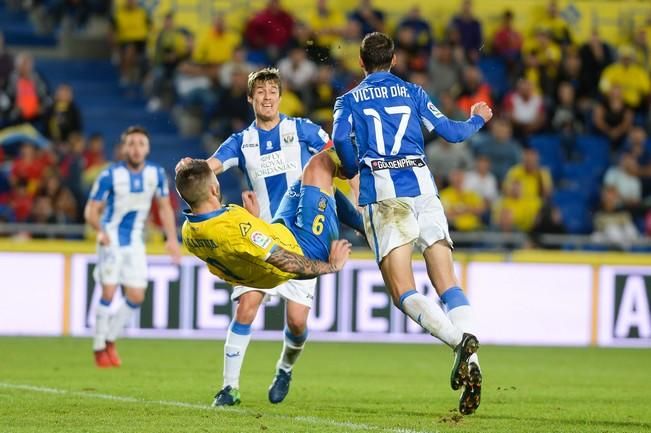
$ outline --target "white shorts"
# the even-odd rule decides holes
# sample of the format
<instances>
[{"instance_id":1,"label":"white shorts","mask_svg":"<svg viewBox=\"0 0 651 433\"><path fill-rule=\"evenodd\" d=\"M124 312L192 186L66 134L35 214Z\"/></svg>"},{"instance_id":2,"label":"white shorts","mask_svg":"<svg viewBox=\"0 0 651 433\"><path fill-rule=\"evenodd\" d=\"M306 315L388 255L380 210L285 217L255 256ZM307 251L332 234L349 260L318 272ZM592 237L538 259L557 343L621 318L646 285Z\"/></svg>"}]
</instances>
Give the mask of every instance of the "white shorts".
<instances>
[{"instance_id":1,"label":"white shorts","mask_svg":"<svg viewBox=\"0 0 651 433\"><path fill-rule=\"evenodd\" d=\"M404 197L387 199L380 202L364 206L363 216L366 235L378 263L394 249L406 244L415 243L421 252L438 241L445 240L452 249L453 244L449 234L448 224L441 201L436 195L430 194L413 197Z\"/></svg>"},{"instance_id":2,"label":"white shorts","mask_svg":"<svg viewBox=\"0 0 651 433\"><path fill-rule=\"evenodd\" d=\"M145 248L137 246L120 247L110 246L98 246L98 260L94 275L96 280L103 284L115 285L119 284L124 287L145 289L148 285L147 261Z\"/></svg>"},{"instance_id":3,"label":"white shorts","mask_svg":"<svg viewBox=\"0 0 651 433\"><path fill-rule=\"evenodd\" d=\"M306 280L290 280L272 289L262 289L243 286L234 286L231 298L235 302L242 294L252 291L259 291L265 294L264 303L268 302L272 296L279 296L286 300L295 302L306 306L312 308L317 280L317 278Z\"/></svg>"}]
</instances>

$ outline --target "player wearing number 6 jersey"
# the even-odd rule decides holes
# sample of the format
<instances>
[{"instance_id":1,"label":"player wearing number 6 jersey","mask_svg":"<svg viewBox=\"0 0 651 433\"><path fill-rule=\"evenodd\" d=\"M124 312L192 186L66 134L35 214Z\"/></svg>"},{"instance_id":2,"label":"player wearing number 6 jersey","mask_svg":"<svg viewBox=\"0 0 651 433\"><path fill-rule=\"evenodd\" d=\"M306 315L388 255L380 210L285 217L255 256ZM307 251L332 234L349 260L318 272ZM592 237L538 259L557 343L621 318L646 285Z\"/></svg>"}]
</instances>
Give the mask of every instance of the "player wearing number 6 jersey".
<instances>
[{"instance_id":1,"label":"player wearing number 6 jersey","mask_svg":"<svg viewBox=\"0 0 651 433\"><path fill-rule=\"evenodd\" d=\"M478 344L471 321L470 306L454 274L451 251L452 245L445 216L432 175L427 168L421 124L451 142L463 141L481 128L492 116L491 109L484 103L474 104L467 122L450 121L433 105L422 87L404 81L389 72L395 61L393 40L381 33L370 33L363 39L360 49L360 62L367 76L358 86L336 100L334 116L333 139L346 176L351 177L359 171L360 177L359 205L364 207L363 214L366 234L375 254L388 289L396 306L430 333L454 348L455 358L450 385L456 390L463 386L459 409L464 414L473 413L480 404L481 374L476 353ZM423 252L429 276L445 307L447 316L434 301L415 291L414 273L403 270L410 269L413 243Z\"/></svg>"},{"instance_id":2,"label":"player wearing number 6 jersey","mask_svg":"<svg viewBox=\"0 0 651 433\"><path fill-rule=\"evenodd\" d=\"M350 251L350 244L344 240L338 240L338 223L332 183L336 168L336 154L332 148L312 156L303 173L302 184L296 183L287 190L275 215L274 223L269 223L257 217L260 210L254 194L244 195L246 209L233 205L222 207L220 202L219 185L208 163L202 160L183 159L177 166L176 183L178 192L191 207L191 213L186 213L187 220L182 229L183 241L190 252L205 262L213 274L234 285L244 285L260 289L272 289L290 280L314 278L319 275L340 270ZM217 394L214 404L219 406L237 404L239 396L234 387L228 385Z\"/></svg>"}]
</instances>

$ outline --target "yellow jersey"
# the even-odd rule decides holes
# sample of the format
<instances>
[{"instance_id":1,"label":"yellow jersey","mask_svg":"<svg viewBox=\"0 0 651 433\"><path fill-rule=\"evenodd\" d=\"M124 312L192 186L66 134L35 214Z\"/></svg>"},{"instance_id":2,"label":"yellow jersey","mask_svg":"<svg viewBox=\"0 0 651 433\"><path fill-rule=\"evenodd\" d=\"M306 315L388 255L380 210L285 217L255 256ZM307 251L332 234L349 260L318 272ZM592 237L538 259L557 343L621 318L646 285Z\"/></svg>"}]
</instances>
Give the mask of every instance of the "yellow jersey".
<instances>
[{"instance_id":1,"label":"yellow jersey","mask_svg":"<svg viewBox=\"0 0 651 433\"><path fill-rule=\"evenodd\" d=\"M196 63L203 64L222 64L230 60L236 47L241 43L241 39L238 34L230 32L218 33L212 28L208 28L198 36L193 53L193 59Z\"/></svg>"},{"instance_id":2,"label":"yellow jersey","mask_svg":"<svg viewBox=\"0 0 651 433\"><path fill-rule=\"evenodd\" d=\"M447 211L451 213L456 207L460 206L474 208L481 208L483 205L483 199L476 192L468 190L460 191L452 187L447 187L440 192L440 199ZM482 225L480 217L469 211L465 211L456 215L455 217L448 217L458 231L471 231L479 229Z\"/></svg>"},{"instance_id":3,"label":"yellow jersey","mask_svg":"<svg viewBox=\"0 0 651 433\"><path fill-rule=\"evenodd\" d=\"M114 21L117 39L120 43L124 43L146 41L149 30L149 19L146 10L141 7L129 8L125 6L117 9L114 16Z\"/></svg>"},{"instance_id":4,"label":"yellow jersey","mask_svg":"<svg viewBox=\"0 0 651 433\"><path fill-rule=\"evenodd\" d=\"M507 189L512 182L520 182L522 187L522 198L537 198L542 196L544 191L550 191L553 185L553 181L550 173L548 169L542 166L537 173L528 173L522 164L519 164L512 167L507 173L504 183L504 188Z\"/></svg>"},{"instance_id":5,"label":"yellow jersey","mask_svg":"<svg viewBox=\"0 0 651 433\"><path fill-rule=\"evenodd\" d=\"M636 108L641 104L645 96L651 92L651 81L647 72L640 66L636 64L630 65L626 67L619 63L614 63L605 68L602 73L599 84L599 90L606 94L612 87L617 86L621 87L624 100L627 105Z\"/></svg>"},{"instance_id":6,"label":"yellow jersey","mask_svg":"<svg viewBox=\"0 0 651 433\"><path fill-rule=\"evenodd\" d=\"M273 288L291 279L295 279L297 275L285 272L266 262L273 250L279 247L303 256L303 251L289 229L280 223L270 224L256 217L240 206L228 205L218 210L205 214L197 215L186 213L186 219L182 228L183 243L188 251L206 263L211 273L231 284L259 288Z\"/></svg>"}]
</instances>

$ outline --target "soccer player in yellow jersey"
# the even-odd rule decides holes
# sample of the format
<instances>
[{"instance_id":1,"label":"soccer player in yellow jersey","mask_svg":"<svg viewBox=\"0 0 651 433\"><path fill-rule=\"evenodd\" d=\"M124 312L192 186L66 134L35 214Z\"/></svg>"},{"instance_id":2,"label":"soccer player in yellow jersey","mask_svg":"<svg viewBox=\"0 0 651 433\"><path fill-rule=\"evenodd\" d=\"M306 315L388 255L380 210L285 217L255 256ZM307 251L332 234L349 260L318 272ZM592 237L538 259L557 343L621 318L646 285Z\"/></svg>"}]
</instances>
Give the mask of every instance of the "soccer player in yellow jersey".
<instances>
[{"instance_id":1,"label":"soccer player in yellow jersey","mask_svg":"<svg viewBox=\"0 0 651 433\"><path fill-rule=\"evenodd\" d=\"M187 219L182 228L183 243L190 252L206 263L213 274L232 284L241 284L262 289L275 287L288 280L313 278L320 275L340 271L350 252L350 243L346 240L338 240L338 223L331 185L327 188L306 184L307 180L290 188L275 219L282 222L267 223L244 208L236 205L222 206L219 184L206 161L194 159L181 165L176 174L176 186L180 195L192 208L185 213ZM255 211L257 204L252 193L246 203L247 208ZM320 153L318 160L330 160L326 153Z\"/></svg>"},{"instance_id":2,"label":"soccer player in yellow jersey","mask_svg":"<svg viewBox=\"0 0 651 433\"><path fill-rule=\"evenodd\" d=\"M255 215L259 211L255 194L250 192L244 194L244 208L234 205L222 206L219 185L206 160L184 159L177 165L176 180L177 191L190 206L182 231L183 242L190 252L205 262L212 273L232 284L264 289L271 289L289 280L314 278L319 275L338 271L342 268L350 253L350 243L346 240L338 240L338 222L332 184L336 166L333 161L334 149L315 154L304 169L302 183L296 183L286 192L276 213L274 223L267 223ZM238 390L223 388L215 397L213 405L222 406L227 398L229 405L240 403Z\"/></svg>"}]
</instances>

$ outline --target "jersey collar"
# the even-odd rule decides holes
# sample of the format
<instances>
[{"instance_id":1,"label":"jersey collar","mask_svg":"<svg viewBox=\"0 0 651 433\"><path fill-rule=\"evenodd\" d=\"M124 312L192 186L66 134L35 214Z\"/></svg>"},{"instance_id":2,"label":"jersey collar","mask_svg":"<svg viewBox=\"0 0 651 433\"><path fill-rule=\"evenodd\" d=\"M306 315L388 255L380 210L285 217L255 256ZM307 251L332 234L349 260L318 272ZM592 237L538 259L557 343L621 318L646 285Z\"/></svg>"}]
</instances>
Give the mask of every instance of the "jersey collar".
<instances>
[{"instance_id":1,"label":"jersey collar","mask_svg":"<svg viewBox=\"0 0 651 433\"><path fill-rule=\"evenodd\" d=\"M366 76L363 81L380 81L387 78L395 76L391 73L386 71L377 71L379 72L374 72Z\"/></svg>"},{"instance_id":2,"label":"jersey collar","mask_svg":"<svg viewBox=\"0 0 651 433\"><path fill-rule=\"evenodd\" d=\"M280 122L272 129L268 131L263 129L258 128L257 124L257 120L253 120L253 121L250 126L250 127L259 131L268 132L272 131L279 127L279 126L288 116L282 113L279 113Z\"/></svg>"},{"instance_id":3,"label":"jersey collar","mask_svg":"<svg viewBox=\"0 0 651 433\"><path fill-rule=\"evenodd\" d=\"M136 171L134 171L130 168L129 167L126 161L122 160L117 163L117 165L123 167L128 171L133 174L142 173L144 170L149 164L150 163L146 160L145 159L143 166L140 170Z\"/></svg>"},{"instance_id":4,"label":"jersey collar","mask_svg":"<svg viewBox=\"0 0 651 433\"><path fill-rule=\"evenodd\" d=\"M202 222L221 215L223 213L229 209L226 206L221 208L207 213L199 214L194 214L189 210L184 210L183 213L186 218L189 222L196 223Z\"/></svg>"}]
</instances>

